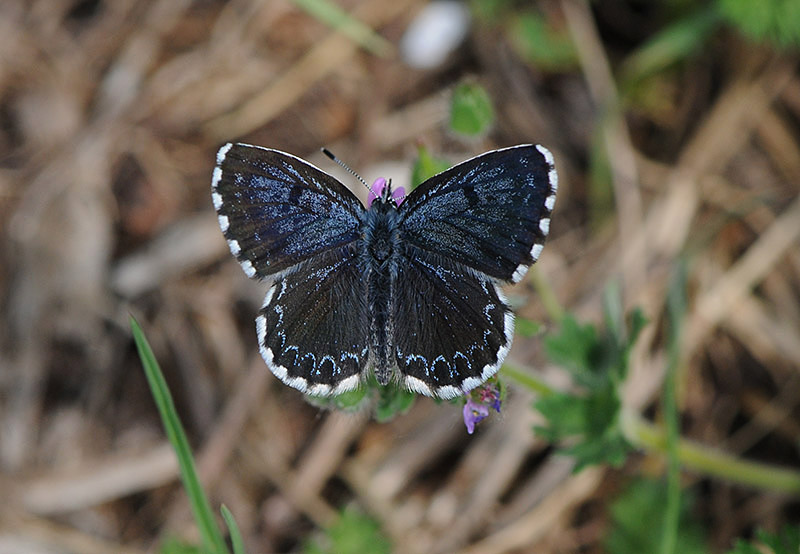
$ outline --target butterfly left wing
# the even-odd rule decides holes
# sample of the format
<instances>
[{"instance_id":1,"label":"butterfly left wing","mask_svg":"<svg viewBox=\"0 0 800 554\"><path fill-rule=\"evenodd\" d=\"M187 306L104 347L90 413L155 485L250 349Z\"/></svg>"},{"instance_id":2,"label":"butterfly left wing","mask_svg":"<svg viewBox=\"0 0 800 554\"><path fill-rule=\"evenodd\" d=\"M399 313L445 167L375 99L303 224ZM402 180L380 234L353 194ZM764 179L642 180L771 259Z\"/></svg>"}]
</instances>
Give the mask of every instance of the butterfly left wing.
<instances>
[{"instance_id":1,"label":"butterfly left wing","mask_svg":"<svg viewBox=\"0 0 800 554\"><path fill-rule=\"evenodd\" d=\"M324 396L357 388L368 354L365 329L368 325L365 295L358 263L357 243L363 207L358 199L334 178L306 162L283 152L244 144L227 144L219 150L212 183L212 197L221 228L233 253L249 277L272 277L275 281L268 292L256 322L260 351L269 369L285 383L308 394Z\"/></svg>"},{"instance_id":2,"label":"butterfly left wing","mask_svg":"<svg viewBox=\"0 0 800 554\"><path fill-rule=\"evenodd\" d=\"M346 246L358 238L363 205L348 189L331 176L305 161L283 152L250 145L228 143L219 150L212 183L212 197L221 228L233 254L239 261L248 277L265 277L285 274L315 256Z\"/></svg>"},{"instance_id":3,"label":"butterfly left wing","mask_svg":"<svg viewBox=\"0 0 800 554\"><path fill-rule=\"evenodd\" d=\"M557 177L551 153L541 145L523 145L489 152L466 161L431 178L412 191L400 207L402 240L434 255L442 256L498 280L518 282L538 257L549 230L550 216L554 206L557 188Z\"/></svg>"}]
</instances>

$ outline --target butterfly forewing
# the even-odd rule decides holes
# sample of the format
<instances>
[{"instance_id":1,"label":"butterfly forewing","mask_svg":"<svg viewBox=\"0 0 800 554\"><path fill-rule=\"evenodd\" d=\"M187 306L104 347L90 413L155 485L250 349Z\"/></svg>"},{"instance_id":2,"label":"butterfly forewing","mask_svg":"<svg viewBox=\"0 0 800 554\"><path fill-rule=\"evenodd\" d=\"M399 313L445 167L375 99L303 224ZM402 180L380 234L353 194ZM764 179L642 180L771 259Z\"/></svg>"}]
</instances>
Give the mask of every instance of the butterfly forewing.
<instances>
[{"instance_id":1,"label":"butterfly forewing","mask_svg":"<svg viewBox=\"0 0 800 554\"><path fill-rule=\"evenodd\" d=\"M295 157L278 151L242 144L227 144L219 150L212 185L212 196L222 230L232 251L249 277L264 277L279 274L313 257L348 244L358 238L362 206L358 199L337 180L313 166Z\"/></svg>"},{"instance_id":2,"label":"butterfly forewing","mask_svg":"<svg viewBox=\"0 0 800 554\"><path fill-rule=\"evenodd\" d=\"M351 246L330 251L315 259L315 264L306 264L275 282L267 294L264 304L257 319L257 332L261 353L272 372L287 384L308 394L323 396L338 394L357 387L368 358L367 336L365 331L368 327L367 307L356 248Z\"/></svg>"},{"instance_id":3,"label":"butterfly forewing","mask_svg":"<svg viewBox=\"0 0 800 554\"><path fill-rule=\"evenodd\" d=\"M488 278L464 271L462 266L454 264L411 246L406 246L404 263L400 264L393 302L395 354L399 370L407 387L422 394L450 398L460 395L474 388L494 374L503 360L510 346L513 334L513 316L494 282Z\"/></svg>"},{"instance_id":4,"label":"butterfly forewing","mask_svg":"<svg viewBox=\"0 0 800 554\"><path fill-rule=\"evenodd\" d=\"M400 208L402 240L428 252L441 256L499 280L516 282L523 276L529 265L536 261L549 231L549 220L555 201L557 179L551 153L541 146L524 145L494 151L475 157L429 179L412 192Z\"/></svg>"}]
</instances>

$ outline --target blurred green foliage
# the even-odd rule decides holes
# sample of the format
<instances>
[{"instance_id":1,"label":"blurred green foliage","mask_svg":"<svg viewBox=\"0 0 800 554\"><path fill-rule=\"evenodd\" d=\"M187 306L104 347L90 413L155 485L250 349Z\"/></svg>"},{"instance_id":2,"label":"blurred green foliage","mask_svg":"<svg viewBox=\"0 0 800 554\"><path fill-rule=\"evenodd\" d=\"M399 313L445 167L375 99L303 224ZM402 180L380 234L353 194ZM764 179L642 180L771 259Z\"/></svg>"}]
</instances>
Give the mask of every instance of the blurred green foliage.
<instances>
[{"instance_id":1,"label":"blurred green foliage","mask_svg":"<svg viewBox=\"0 0 800 554\"><path fill-rule=\"evenodd\" d=\"M396 384L392 383L386 386L380 386L378 389L378 399L375 411L375 417L378 422L385 422L391 420L396 416L406 413L414 403L417 395Z\"/></svg>"},{"instance_id":2,"label":"blurred green foliage","mask_svg":"<svg viewBox=\"0 0 800 554\"><path fill-rule=\"evenodd\" d=\"M607 294L605 310L605 328L600 330L592 324L581 324L570 314L564 315L557 333L545 339L545 349L550 360L567 370L578 390L574 392L553 392L538 399L533 406L546 418L546 424L536 428L537 434L552 442L569 442L561 453L576 458L576 472L588 465L605 463L618 467L624 462L631 448L624 436L620 423L621 405L620 388L627 375L629 353L645 323L645 318L639 310L633 312L628 322L622 321L620 302L617 292Z\"/></svg>"},{"instance_id":3,"label":"blurred green foliage","mask_svg":"<svg viewBox=\"0 0 800 554\"><path fill-rule=\"evenodd\" d=\"M770 533L763 530L756 531L756 539L751 542L739 540L728 554L798 554L800 551L800 526L786 526L778 533Z\"/></svg>"},{"instance_id":4,"label":"blurred green foliage","mask_svg":"<svg viewBox=\"0 0 800 554\"><path fill-rule=\"evenodd\" d=\"M341 514L337 521L328 528L321 539L313 539L307 542L303 549L304 554L360 554L368 552L372 554L389 554L393 551L390 541L383 535L377 522L369 517L352 508L347 508Z\"/></svg>"},{"instance_id":5,"label":"blurred green foliage","mask_svg":"<svg viewBox=\"0 0 800 554\"><path fill-rule=\"evenodd\" d=\"M605 550L610 554L637 554L658 552L662 539L664 520L663 516L664 506L667 501L667 488L664 482L645 479L640 479L630 484L610 505L612 525L603 542ZM682 554L704 554L708 552L702 526L691 517L691 499L684 497L680 508L679 523L674 552Z\"/></svg>"},{"instance_id":6,"label":"blurred green foliage","mask_svg":"<svg viewBox=\"0 0 800 554\"><path fill-rule=\"evenodd\" d=\"M555 72L572 70L578 67L578 57L576 49L567 29L562 26L557 26L551 23L537 11L524 11L510 21L507 30L510 41L520 55L526 60L541 69Z\"/></svg>"},{"instance_id":7,"label":"blurred green foliage","mask_svg":"<svg viewBox=\"0 0 800 554\"><path fill-rule=\"evenodd\" d=\"M542 324L538 322L519 316L515 317L515 334L518 334L524 337L532 337L541 333L543 328Z\"/></svg>"},{"instance_id":8,"label":"blurred green foliage","mask_svg":"<svg viewBox=\"0 0 800 554\"><path fill-rule=\"evenodd\" d=\"M454 90L451 102L450 121L450 128L455 132L462 135L471 136L482 135L488 132L495 120L494 108L488 93L483 87L476 83L461 83Z\"/></svg>"},{"instance_id":9,"label":"blurred green foliage","mask_svg":"<svg viewBox=\"0 0 800 554\"><path fill-rule=\"evenodd\" d=\"M620 89L627 97L636 92L644 80L662 72L701 50L712 34L718 27L720 20L718 12L713 5L705 6L678 17L652 36L624 59L621 69L620 78Z\"/></svg>"},{"instance_id":10,"label":"blurred green foliage","mask_svg":"<svg viewBox=\"0 0 800 554\"><path fill-rule=\"evenodd\" d=\"M766 41L779 48L800 47L800 2L793 0L718 0L717 4L723 17L742 32L746 36L755 41Z\"/></svg>"},{"instance_id":11,"label":"blurred green foliage","mask_svg":"<svg viewBox=\"0 0 800 554\"><path fill-rule=\"evenodd\" d=\"M319 21L337 30L374 55L385 58L391 55L394 50L394 45L377 33L370 27L343 10L337 3L330 0L292 0L295 4Z\"/></svg>"},{"instance_id":12,"label":"blurred green foliage","mask_svg":"<svg viewBox=\"0 0 800 554\"><path fill-rule=\"evenodd\" d=\"M429 178L451 167L451 164L446 160L432 156L425 146L421 145L418 148L418 154L412 168L411 183L411 189L415 188L420 184Z\"/></svg>"},{"instance_id":13,"label":"blurred green foliage","mask_svg":"<svg viewBox=\"0 0 800 554\"><path fill-rule=\"evenodd\" d=\"M310 404L325 409L336 409L351 412L367 409L373 410L374 416L378 422L387 422L396 416L407 412L413 404L416 398L416 394L410 392L396 383L392 382L385 386L379 385L372 374L357 389L335 396L322 397L308 395L304 396Z\"/></svg>"}]
</instances>

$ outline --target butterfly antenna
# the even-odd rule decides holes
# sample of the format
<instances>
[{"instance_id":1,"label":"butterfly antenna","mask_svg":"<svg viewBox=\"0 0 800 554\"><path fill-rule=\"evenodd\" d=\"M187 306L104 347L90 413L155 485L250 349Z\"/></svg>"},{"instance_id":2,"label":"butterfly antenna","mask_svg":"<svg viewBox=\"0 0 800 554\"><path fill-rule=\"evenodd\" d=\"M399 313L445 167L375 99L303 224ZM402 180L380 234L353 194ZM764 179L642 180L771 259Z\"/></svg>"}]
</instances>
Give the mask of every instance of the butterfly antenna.
<instances>
[{"instance_id":1,"label":"butterfly antenna","mask_svg":"<svg viewBox=\"0 0 800 554\"><path fill-rule=\"evenodd\" d=\"M346 164L326 148L322 147L322 152L333 161L342 167L347 171L357 178L368 190L371 190L369 186L364 179L353 170Z\"/></svg>"},{"instance_id":2,"label":"butterfly antenna","mask_svg":"<svg viewBox=\"0 0 800 554\"><path fill-rule=\"evenodd\" d=\"M401 203L406 199L407 195L405 192L405 188L401 186L396 190L401 190L403 191L402 195L399 200L398 207L400 202ZM395 190L391 188L392 183L390 178L388 181L388 185L390 189L391 190Z\"/></svg>"}]
</instances>

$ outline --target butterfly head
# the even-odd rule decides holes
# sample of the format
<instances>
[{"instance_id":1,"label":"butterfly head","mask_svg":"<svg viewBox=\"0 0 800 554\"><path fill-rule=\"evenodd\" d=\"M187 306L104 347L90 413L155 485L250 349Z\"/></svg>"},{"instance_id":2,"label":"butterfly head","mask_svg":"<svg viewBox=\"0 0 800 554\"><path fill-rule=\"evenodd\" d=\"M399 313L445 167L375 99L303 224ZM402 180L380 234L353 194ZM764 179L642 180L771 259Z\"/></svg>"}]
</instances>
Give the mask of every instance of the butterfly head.
<instances>
[{"instance_id":1,"label":"butterfly head","mask_svg":"<svg viewBox=\"0 0 800 554\"><path fill-rule=\"evenodd\" d=\"M399 187L396 189L392 189L391 180L388 181L383 178L377 178L370 188L367 202L367 206L370 208L374 201L378 200L380 202L385 204L391 201L393 201L398 207L406 197L404 187Z\"/></svg>"}]
</instances>

